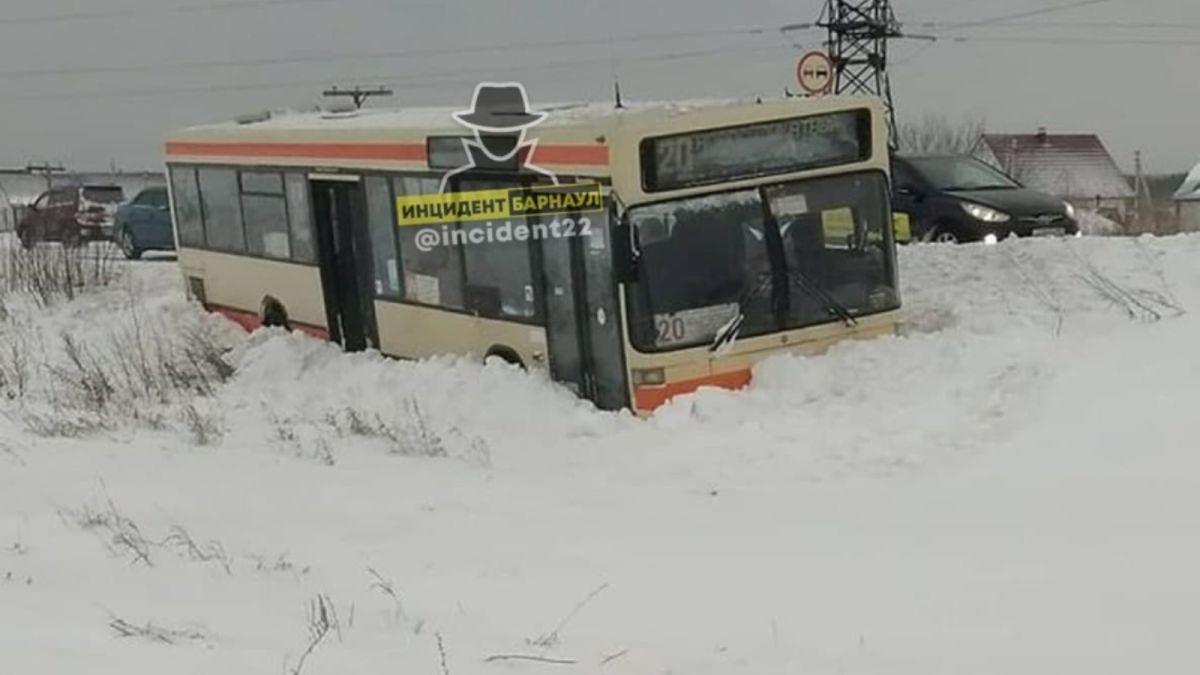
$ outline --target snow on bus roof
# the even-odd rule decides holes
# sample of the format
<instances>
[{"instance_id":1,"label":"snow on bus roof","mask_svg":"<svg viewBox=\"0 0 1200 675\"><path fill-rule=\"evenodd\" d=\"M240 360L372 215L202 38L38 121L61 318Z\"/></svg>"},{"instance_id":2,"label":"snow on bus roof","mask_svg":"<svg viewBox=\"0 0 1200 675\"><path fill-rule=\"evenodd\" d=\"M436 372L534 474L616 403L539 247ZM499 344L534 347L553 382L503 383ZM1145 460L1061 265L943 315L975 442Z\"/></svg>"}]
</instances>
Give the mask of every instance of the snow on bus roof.
<instances>
[{"instance_id":1,"label":"snow on bus roof","mask_svg":"<svg viewBox=\"0 0 1200 675\"><path fill-rule=\"evenodd\" d=\"M418 107L398 109L370 108L345 112L335 112L327 110L297 111L273 111L247 123L232 121L190 127L185 131L226 130L241 128L284 131L397 128L402 129L461 129L451 114L464 110L463 106L447 107ZM538 127L559 127L641 114L683 114L693 110L727 106L746 105L758 103L757 99L696 99L679 101L655 101L625 103L622 108L616 108L612 102L559 103L531 107L550 114ZM790 99L779 99L762 103L776 103Z\"/></svg>"}]
</instances>

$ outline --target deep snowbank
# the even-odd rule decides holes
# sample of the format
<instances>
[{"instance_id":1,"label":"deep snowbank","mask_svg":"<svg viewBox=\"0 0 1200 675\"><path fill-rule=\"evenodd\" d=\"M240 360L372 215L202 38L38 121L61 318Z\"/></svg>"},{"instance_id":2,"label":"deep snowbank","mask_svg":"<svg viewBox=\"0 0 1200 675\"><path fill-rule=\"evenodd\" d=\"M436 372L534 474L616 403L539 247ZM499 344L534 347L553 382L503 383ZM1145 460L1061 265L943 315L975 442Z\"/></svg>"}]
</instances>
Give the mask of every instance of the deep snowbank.
<instances>
[{"instance_id":1,"label":"deep snowbank","mask_svg":"<svg viewBox=\"0 0 1200 675\"><path fill-rule=\"evenodd\" d=\"M327 593L342 625L311 653L303 673L441 672L439 638L451 674L560 670L621 673L953 673L1189 671L1197 665L1187 637L1197 599L1199 468L1190 420L1200 369L1200 320L1178 312L1200 307L1200 239L1021 241L993 247L915 247L901 251L908 326L903 337L839 346L823 357L771 359L746 392L705 391L675 402L650 421L596 412L549 382L505 368L455 361L395 362L269 331L246 338L227 333L237 374L199 407L221 425L220 441L195 447L185 427L149 431L130 423L79 440L30 436L11 401L0 434L0 633L6 667L22 673L259 672L294 666L307 645L306 602ZM26 318L48 336L69 325L99 341L119 328L125 288ZM130 282L154 313L190 325L204 322L181 303L171 266L136 265ZM483 659L513 653L578 661L574 666ZM149 637L116 638L114 617L149 631ZM391 583L391 597L367 568Z\"/></svg>"}]
</instances>

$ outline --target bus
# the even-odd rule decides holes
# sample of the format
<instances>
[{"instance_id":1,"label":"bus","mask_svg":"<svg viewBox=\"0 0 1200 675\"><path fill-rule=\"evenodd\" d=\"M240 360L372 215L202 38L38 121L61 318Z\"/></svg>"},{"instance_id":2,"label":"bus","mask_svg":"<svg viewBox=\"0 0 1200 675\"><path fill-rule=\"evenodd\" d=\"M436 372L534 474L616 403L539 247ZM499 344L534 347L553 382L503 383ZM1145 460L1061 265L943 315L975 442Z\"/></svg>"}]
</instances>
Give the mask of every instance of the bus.
<instances>
[{"instance_id":1,"label":"bus","mask_svg":"<svg viewBox=\"0 0 1200 675\"><path fill-rule=\"evenodd\" d=\"M531 371L540 371L605 410L628 409L645 416L675 397L708 386L736 389L748 386L755 363L781 353L816 354L845 339L871 339L896 331L900 308L895 241L889 199L889 153L885 110L875 97L833 97L624 105L559 105L528 111L529 123L512 135L451 108L333 110L248 116L231 122L189 128L169 136L165 149L179 264L189 298L249 329L276 324L339 343L347 350L375 349L394 358L417 359L446 355L503 359Z\"/></svg>"}]
</instances>

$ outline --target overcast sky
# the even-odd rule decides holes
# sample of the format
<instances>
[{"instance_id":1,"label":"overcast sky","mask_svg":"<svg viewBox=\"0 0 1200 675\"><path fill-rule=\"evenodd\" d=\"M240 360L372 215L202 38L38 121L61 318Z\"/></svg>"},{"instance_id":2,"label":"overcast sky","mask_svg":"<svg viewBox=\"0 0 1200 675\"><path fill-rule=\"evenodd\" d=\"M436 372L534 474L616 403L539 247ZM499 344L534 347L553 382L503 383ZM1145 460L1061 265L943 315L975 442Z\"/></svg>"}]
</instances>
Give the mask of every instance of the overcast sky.
<instances>
[{"instance_id":1,"label":"overcast sky","mask_svg":"<svg viewBox=\"0 0 1200 675\"><path fill-rule=\"evenodd\" d=\"M156 168L161 164L161 139L172 129L268 108L313 106L327 83L391 84L398 93L386 106L465 105L477 80L515 79L524 82L535 101L610 99L614 71L628 99L761 95L775 96L794 83L795 60L804 48L819 47L824 35L814 31L780 34L778 25L816 21L821 0L132 0L3 0L0 20L0 168L49 159L77 169ZM1098 132L1121 164L1131 169L1134 150L1141 149L1149 172L1185 171L1200 160L1197 112L1200 108L1200 2L1180 0L895 0L896 11L909 32L941 35L939 42L904 41L894 44L893 85L901 118L936 110L952 117L984 116L991 132L1032 132L1041 124L1054 132ZM976 22L1064 5L1079 7L974 26ZM197 6L231 4L243 7L196 11ZM757 26L773 29L757 35L736 31Z\"/></svg>"}]
</instances>

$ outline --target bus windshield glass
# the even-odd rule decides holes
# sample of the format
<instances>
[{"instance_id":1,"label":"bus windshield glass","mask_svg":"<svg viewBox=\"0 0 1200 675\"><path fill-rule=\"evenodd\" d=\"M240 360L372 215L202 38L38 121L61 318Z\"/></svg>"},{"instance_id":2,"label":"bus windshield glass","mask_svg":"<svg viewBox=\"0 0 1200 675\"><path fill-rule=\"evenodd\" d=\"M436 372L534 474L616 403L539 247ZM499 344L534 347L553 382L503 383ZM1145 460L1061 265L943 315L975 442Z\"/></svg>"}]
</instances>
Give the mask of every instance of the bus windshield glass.
<instances>
[{"instance_id":1,"label":"bus windshield glass","mask_svg":"<svg viewBox=\"0 0 1200 675\"><path fill-rule=\"evenodd\" d=\"M734 318L741 320L741 338L839 321L898 308L899 302L884 174L869 172L784 183L633 208L629 213L638 248L638 283L631 287L631 332L637 349L652 352L708 345Z\"/></svg>"}]
</instances>

